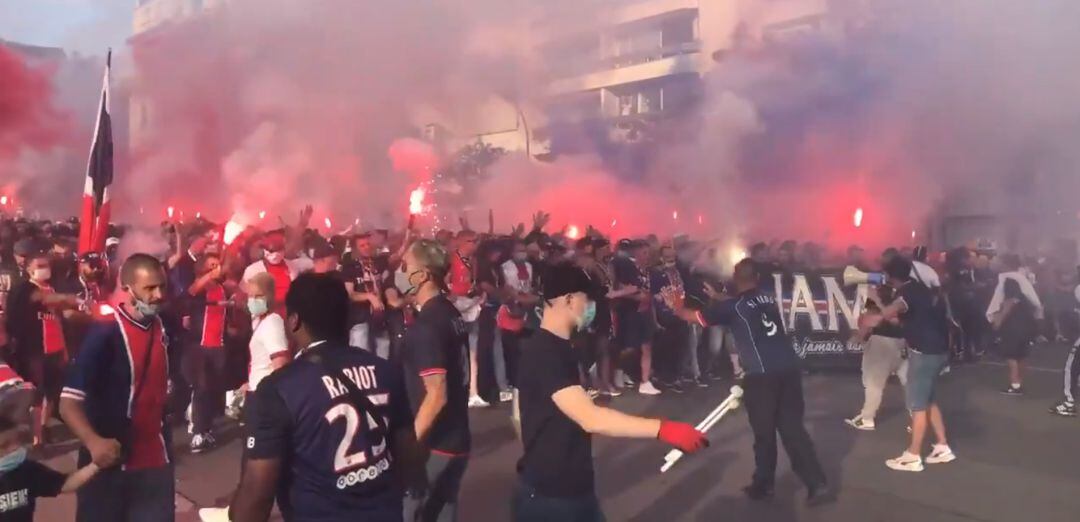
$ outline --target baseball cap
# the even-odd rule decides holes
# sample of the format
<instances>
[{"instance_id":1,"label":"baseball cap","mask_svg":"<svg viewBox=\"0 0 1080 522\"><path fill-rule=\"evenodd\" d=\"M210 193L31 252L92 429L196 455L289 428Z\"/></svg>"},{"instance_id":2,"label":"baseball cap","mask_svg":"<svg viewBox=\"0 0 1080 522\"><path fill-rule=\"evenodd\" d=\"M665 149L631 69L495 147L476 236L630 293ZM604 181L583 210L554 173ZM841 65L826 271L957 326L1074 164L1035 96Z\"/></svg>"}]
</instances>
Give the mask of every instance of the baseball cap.
<instances>
[{"instance_id":1,"label":"baseball cap","mask_svg":"<svg viewBox=\"0 0 1080 522\"><path fill-rule=\"evenodd\" d=\"M81 263L89 265L95 268L100 268L104 266L104 260L101 254L94 252L89 252L83 254L79 256L78 261Z\"/></svg>"},{"instance_id":2,"label":"baseball cap","mask_svg":"<svg viewBox=\"0 0 1080 522\"><path fill-rule=\"evenodd\" d=\"M589 294L592 289L591 281L581 268L569 262L561 262L549 266L541 275L541 295L546 301L570 294L581 292Z\"/></svg>"},{"instance_id":3,"label":"baseball cap","mask_svg":"<svg viewBox=\"0 0 1080 522\"><path fill-rule=\"evenodd\" d=\"M322 259L332 257L338 257L338 253L332 245L326 242L318 242L312 250L312 259Z\"/></svg>"},{"instance_id":4,"label":"baseball cap","mask_svg":"<svg viewBox=\"0 0 1080 522\"><path fill-rule=\"evenodd\" d=\"M26 238L16 242L13 247L14 254L19 256L26 257L32 255L41 250L38 244L32 238Z\"/></svg>"}]
</instances>

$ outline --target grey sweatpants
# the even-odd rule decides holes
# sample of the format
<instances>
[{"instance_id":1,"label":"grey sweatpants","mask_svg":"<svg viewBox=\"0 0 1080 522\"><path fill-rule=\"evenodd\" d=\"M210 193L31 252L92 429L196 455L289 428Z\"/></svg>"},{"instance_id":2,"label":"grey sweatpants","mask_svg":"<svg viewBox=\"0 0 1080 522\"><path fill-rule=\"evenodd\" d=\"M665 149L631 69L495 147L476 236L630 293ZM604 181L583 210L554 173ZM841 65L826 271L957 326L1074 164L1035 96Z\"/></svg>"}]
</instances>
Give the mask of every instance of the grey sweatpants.
<instances>
[{"instance_id":1,"label":"grey sweatpants","mask_svg":"<svg viewBox=\"0 0 1080 522\"><path fill-rule=\"evenodd\" d=\"M863 420L873 421L882 402L883 392L890 375L896 373L900 380L902 385L906 386L907 380L907 360L903 358L905 343L904 339L872 335L866 344L862 358L862 380L865 390L864 404L860 416Z\"/></svg>"}]
</instances>

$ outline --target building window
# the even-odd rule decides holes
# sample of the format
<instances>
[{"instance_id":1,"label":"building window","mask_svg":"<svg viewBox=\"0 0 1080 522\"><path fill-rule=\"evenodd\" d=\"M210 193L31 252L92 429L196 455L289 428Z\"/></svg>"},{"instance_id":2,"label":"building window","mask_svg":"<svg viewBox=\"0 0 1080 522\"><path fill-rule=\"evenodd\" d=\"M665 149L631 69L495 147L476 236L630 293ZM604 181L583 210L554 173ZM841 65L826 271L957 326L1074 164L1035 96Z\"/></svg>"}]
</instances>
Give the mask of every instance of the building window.
<instances>
[{"instance_id":1,"label":"building window","mask_svg":"<svg viewBox=\"0 0 1080 522\"><path fill-rule=\"evenodd\" d=\"M663 90L659 87L643 88L638 94L638 109L641 114L660 112L663 110Z\"/></svg>"}]
</instances>

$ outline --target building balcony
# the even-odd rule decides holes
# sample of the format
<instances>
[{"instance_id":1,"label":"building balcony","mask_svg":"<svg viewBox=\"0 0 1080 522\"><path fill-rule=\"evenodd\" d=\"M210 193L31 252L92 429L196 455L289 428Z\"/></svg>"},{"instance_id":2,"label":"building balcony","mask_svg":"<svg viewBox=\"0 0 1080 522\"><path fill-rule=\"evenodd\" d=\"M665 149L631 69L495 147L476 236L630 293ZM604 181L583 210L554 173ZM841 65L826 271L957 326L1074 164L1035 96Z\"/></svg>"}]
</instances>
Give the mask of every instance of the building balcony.
<instances>
[{"instance_id":1,"label":"building balcony","mask_svg":"<svg viewBox=\"0 0 1080 522\"><path fill-rule=\"evenodd\" d=\"M606 58L600 61L596 71L554 81L549 88L549 94L556 95L599 89L628 83L632 83L674 75L700 72L700 54L701 46L699 42L688 42L659 47L654 49Z\"/></svg>"}]
</instances>

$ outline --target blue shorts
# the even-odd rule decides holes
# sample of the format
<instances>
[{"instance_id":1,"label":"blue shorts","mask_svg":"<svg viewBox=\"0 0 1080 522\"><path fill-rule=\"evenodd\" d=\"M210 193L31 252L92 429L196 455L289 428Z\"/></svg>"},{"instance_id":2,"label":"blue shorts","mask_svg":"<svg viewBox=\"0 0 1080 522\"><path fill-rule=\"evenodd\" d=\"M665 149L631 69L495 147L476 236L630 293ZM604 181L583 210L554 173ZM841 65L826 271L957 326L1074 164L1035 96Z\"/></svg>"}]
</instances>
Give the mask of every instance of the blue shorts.
<instances>
[{"instance_id":1,"label":"blue shorts","mask_svg":"<svg viewBox=\"0 0 1080 522\"><path fill-rule=\"evenodd\" d=\"M629 350L641 348L645 343L651 343L655 331L655 321L650 313L645 313L637 311L624 311L618 315L616 323L616 343L620 349Z\"/></svg>"},{"instance_id":2,"label":"blue shorts","mask_svg":"<svg viewBox=\"0 0 1080 522\"><path fill-rule=\"evenodd\" d=\"M906 399L908 409L914 412L925 411L934 401L934 394L937 380L948 359L948 355L944 353L940 354L925 354L909 349L908 356Z\"/></svg>"}]
</instances>

